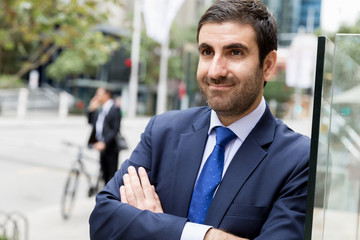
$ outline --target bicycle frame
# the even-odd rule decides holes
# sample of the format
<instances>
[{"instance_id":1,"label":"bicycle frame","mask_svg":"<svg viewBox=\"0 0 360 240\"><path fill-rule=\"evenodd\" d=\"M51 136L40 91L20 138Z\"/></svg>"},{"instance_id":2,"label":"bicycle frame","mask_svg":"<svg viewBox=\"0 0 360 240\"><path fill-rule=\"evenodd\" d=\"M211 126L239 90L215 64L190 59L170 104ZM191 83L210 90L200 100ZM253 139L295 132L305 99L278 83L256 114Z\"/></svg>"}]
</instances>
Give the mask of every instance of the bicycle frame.
<instances>
[{"instance_id":1,"label":"bicycle frame","mask_svg":"<svg viewBox=\"0 0 360 240\"><path fill-rule=\"evenodd\" d=\"M65 186L62 198L61 204L61 208L62 214L64 219L68 219L71 214L74 205L74 201L78 188L79 176L84 175L88 184L88 197L90 197L97 193L100 187L100 183L102 179L102 172L100 168L99 173L96 177L96 181L93 185L93 178L91 174L87 170L84 163L84 146L71 144L72 143L65 143L68 145L77 147L78 150L75 162L73 163L68 175ZM90 159L89 157L85 159Z\"/></svg>"}]
</instances>

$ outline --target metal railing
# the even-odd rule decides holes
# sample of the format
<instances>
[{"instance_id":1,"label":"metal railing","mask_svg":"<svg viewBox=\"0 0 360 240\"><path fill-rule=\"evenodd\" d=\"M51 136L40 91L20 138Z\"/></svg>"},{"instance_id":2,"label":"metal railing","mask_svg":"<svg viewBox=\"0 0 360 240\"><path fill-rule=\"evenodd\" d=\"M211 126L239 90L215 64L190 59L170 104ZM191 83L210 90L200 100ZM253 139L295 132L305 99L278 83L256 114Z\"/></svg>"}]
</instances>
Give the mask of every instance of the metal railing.
<instances>
[{"instance_id":1,"label":"metal railing","mask_svg":"<svg viewBox=\"0 0 360 240\"><path fill-rule=\"evenodd\" d=\"M0 240L28 240L29 230L29 224L27 219L26 216L18 212L13 212L9 213L2 211L0 211Z\"/></svg>"}]
</instances>

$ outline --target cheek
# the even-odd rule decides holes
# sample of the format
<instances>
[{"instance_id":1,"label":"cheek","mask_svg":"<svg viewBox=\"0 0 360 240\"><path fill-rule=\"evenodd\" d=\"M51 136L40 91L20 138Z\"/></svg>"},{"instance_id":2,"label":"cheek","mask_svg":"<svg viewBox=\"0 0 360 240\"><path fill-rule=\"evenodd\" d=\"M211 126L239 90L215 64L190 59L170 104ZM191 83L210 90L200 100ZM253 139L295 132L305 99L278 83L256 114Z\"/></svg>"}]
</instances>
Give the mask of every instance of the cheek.
<instances>
[{"instance_id":1,"label":"cheek","mask_svg":"<svg viewBox=\"0 0 360 240\"><path fill-rule=\"evenodd\" d=\"M241 79L246 79L250 77L253 77L254 73L254 66L245 62L240 63L229 65L229 70L236 78Z\"/></svg>"},{"instance_id":2,"label":"cheek","mask_svg":"<svg viewBox=\"0 0 360 240\"><path fill-rule=\"evenodd\" d=\"M199 62L197 70L197 79L199 83L206 77L207 73L207 69L205 64L202 64Z\"/></svg>"}]
</instances>

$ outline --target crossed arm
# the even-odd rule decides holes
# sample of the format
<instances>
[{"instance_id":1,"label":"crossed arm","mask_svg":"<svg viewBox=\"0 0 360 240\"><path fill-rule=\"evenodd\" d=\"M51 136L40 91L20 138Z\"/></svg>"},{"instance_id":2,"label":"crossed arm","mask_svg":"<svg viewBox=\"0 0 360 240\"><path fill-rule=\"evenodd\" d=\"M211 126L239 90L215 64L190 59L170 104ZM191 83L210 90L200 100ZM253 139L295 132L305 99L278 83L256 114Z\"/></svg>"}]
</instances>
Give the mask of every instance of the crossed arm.
<instances>
[{"instance_id":1,"label":"crossed arm","mask_svg":"<svg viewBox=\"0 0 360 240\"><path fill-rule=\"evenodd\" d=\"M128 167L128 173L123 176L124 185L120 187L120 195L122 203L126 203L137 208L141 210L147 210L151 211L155 213L163 213L163 211L160 200L156 192L154 186L150 182L146 172L144 168L139 167L138 174L133 166ZM211 228L206 234L204 240L246 240L243 238L241 238L217 229Z\"/></svg>"}]
</instances>

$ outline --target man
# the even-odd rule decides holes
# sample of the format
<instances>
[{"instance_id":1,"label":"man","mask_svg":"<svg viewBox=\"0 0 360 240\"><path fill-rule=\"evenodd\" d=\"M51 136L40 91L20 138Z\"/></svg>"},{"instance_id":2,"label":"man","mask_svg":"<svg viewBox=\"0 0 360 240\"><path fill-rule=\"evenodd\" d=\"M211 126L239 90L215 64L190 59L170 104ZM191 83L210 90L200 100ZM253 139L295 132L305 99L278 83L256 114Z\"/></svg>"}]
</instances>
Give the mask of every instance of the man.
<instances>
[{"instance_id":1,"label":"man","mask_svg":"<svg viewBox=\"0 0 360 240\"><path fill-rule=\"evenodd\" d=\"M100 152L100 164L104 182L107 183L113 176L118 169L118 149L116 141L116 137L119 131L120 127L121 116L119 107L117 107L112 98L112 91L102 87L97 89L95 96L91 100L88 109L88 121L92 126L92 131L88 142L92 147ZM97 109L101 106L101 110Z\"/></svg>"},{"instance_id":2,"label":"man","mask_svg":"<svg viewBox=\"0 0 360 240\"><path fill-rule=\"evenodd\" d=\"M266 82L270 79L275 67L277 55L277 28L275 20L259 0L220 0L208 9L199 21L198 28L198 39L199 59L197 77L200 89L209 107L192 108L184 111L172 111L152 118L142 135L141 140L129 159L121 167L114 177L97 197L97 203L90 219L90 234L92 240L109 239L206 239L257 239L276 240L303 239L307 185L307 178L310 143L309 138L295 133L279 120L273 117L263 97L263 89Z\"/></svg>"}]
</instances>

